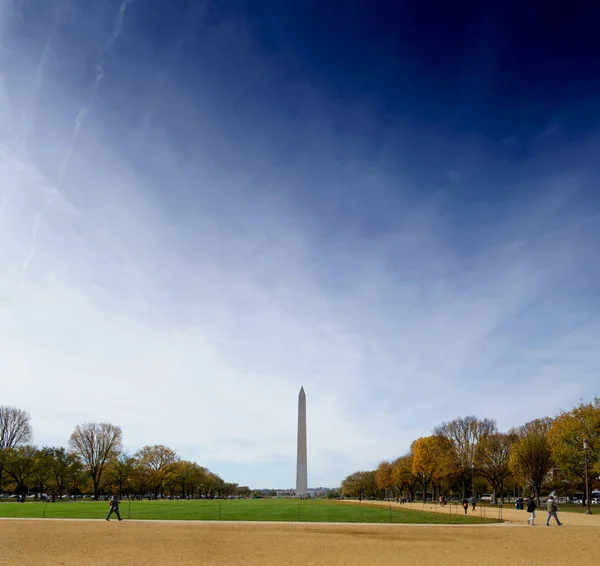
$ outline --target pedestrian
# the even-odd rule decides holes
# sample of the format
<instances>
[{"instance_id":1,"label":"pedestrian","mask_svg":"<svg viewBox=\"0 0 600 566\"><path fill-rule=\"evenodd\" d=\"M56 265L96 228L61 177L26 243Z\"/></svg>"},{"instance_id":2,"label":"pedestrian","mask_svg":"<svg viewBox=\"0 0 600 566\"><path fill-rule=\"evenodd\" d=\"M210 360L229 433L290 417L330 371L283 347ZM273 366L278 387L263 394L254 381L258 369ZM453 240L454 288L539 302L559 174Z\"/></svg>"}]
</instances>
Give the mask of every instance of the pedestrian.
<instances>
[{"instance_id":1,"label":"pedestrian","mask_svg":"<svg viewBox=\"0 0 600 566\"><path fill-rule=\"evenodd\" d=\"M531 514L530 515L529 519L526 521L529 523L533 526L536 515L536 510L537 506L534 498L533 496L528 500L526 511Z\"/></svg>"},{"instance_id":2,"label":"pedestrian","mask_svg":"<svg viewBox=\"0 0 600 566\"><path fill-rule=\"evenodd\" d=\"M468 512L468 505L469 503L466 497L465 497L462 502L462 505L464 510L465 516Z\"/></svg>"},{"instance_id":3,"label":"pedestrian","mask_svg":"<svg viewBox=\"0 0 600 566\"><path fill-rule=\"evenodd\" d=\"M475 495L471 498L472 510L474 511L476 510L476 506L477 500Z\"/></svg>"},{"instance_id":4,"label":"pedestrian","mask_svg":"<svg viewBox=\"0 0 600 566\"><path fill-rule=\"evenodd\" d=\"M117 516L119 521L123 520L122 519L119 512L119 500L116 494L113 494L109 501L110 509L108 514L106 517L106 521L110 521L110 517L114 512Z\"/></svg>"},{"instance_id":5,"label":"pedestrian","mask_svg":"<svg viewBox=\"0 0 600 566\"><path fill-rule=\"evenodd\" d=\"M547 513L547 517L546 526L550 526L550 520L553 516L558 526L562 526L562 524L558 518L557 513L557 507L553 496L549 496L546 504L548 515Z\"/></svg>"}]
</instances>

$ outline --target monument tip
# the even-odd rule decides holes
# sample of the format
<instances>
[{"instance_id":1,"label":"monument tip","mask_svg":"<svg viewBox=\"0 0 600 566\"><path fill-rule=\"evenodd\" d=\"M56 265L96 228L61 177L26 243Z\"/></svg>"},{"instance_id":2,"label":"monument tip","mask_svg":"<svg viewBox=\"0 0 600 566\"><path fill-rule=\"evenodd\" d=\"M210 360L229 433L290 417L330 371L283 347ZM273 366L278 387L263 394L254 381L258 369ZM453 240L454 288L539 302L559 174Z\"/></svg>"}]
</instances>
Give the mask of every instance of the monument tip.
<instances>
[{"instance_id":1,"label":"monument tip","mask_svg":"<svg viewBox=\"0 0 600 566\"><path fill-rule=\"evenodd\" d=\"M303 386L301 386L300 393L305 393L304 390Z\"/></svg>"}]
</instances>

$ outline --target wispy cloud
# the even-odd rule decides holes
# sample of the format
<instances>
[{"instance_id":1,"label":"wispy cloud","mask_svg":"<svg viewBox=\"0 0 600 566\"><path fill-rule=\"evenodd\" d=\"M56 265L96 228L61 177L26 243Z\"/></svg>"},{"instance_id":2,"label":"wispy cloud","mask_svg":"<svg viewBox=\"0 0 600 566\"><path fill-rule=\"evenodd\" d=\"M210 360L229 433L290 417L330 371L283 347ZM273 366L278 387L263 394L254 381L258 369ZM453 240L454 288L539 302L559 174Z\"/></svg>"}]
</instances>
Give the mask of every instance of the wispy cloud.
<instances>
[{"instance_id":1,"label":"wispy cloud","mask_svg":"<svg viewBox=\"0 0 600 566\"><path fill-rule=\"evenodd\" d=\"M31 412L37 443L65 442L76 423L105 419L123 426L126 446L133 451L145 443L165 443L232 480L257 486L294 484L296 394L303 384L308 398L309 484L334 485L346 474L404 452L414 437L459 414L474 413L497 419L504 428L553 411L592 393L597 380L598 272L594 258L598 227L595 204L581 200L593 173L577 161L559 174L551 166L564 149L540 147L516 170L482 143L474 157L471 140L434 132L404 131L392 140L388 130L376 130L388 145L377 152L367 151L359 140L340 134L334 122L311 121L298 130L283 125L271 113L252 115L219 100L218 82L240 65L237 52L227 52L233 37L244 38L243 30L230 23L226 31L207 31L211 60L203 64L224 67L214 86L203 74L192 87L172 71L148 72L149 61L138 62L135 88L120 74L82 129L81 101L60 84L41 89L27 152L14 145L14 124L2 121L0 162L3 190L13 187L0 242L0 372L4 402L19 405ZM451 185L423 186L429 172L408 166L399 173L393 155L414 152L416 147L435 147L443 178L453 170ZM35 64L5 73L0 117L20 110L14 85L39 71ZM276 91L255 48L244 44L244 67L270 96ZM298 113L313 116L332 102L305 84L299 86ZM480 178L493 169L493 194L507 196L490 203ZM126 1L114 21L109 49L122 32ZM72 152L74 138L80 139L65 176L59 158ZM119 95L119 115L109 104L109 93ZM287 149L272 143L290 138ZM528 179L522 190L514 178Z\"/></svg>"}]
</instances>

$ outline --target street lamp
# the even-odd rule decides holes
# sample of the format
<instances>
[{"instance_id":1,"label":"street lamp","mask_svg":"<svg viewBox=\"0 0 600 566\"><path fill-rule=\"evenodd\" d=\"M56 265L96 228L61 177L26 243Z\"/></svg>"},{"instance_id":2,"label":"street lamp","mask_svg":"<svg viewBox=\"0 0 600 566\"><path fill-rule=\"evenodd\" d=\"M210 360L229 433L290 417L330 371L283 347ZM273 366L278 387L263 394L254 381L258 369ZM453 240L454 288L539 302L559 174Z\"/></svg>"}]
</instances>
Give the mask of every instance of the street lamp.
<instances>
[{"instance_id":1,"label":"street lamp","mask_svg":"<svg viewBox=\"0 0 600 566\"><path fill-rule=\"evenodd\" d=\"M592 514L590 507L589 479L588 470L588 458L589 444L586 438L583 442L583 447L585 458L585 477L586 499L586 509L585 514Z\"/></svg>"}]
</instances>

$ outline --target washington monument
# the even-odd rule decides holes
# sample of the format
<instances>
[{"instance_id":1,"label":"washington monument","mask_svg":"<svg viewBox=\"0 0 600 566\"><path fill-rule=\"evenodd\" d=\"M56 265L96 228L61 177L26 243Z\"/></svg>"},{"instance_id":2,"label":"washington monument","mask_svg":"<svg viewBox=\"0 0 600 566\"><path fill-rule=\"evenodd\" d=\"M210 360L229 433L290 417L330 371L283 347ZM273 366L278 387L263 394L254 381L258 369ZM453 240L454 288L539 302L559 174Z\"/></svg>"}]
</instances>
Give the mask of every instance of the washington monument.
<instances>
[{"instance_id":1,"label":"washington monument","mask_svg":"<svg viewBox=\"0 0 600 566\"><path fill-rule=\"evenodd\" d=\"M305 497L307 494L307 447L306 424L306 397L303 387L301 387L298 398L298 425L297 448L297 466L296 497Z\"/></svg>"}]
</instances>

